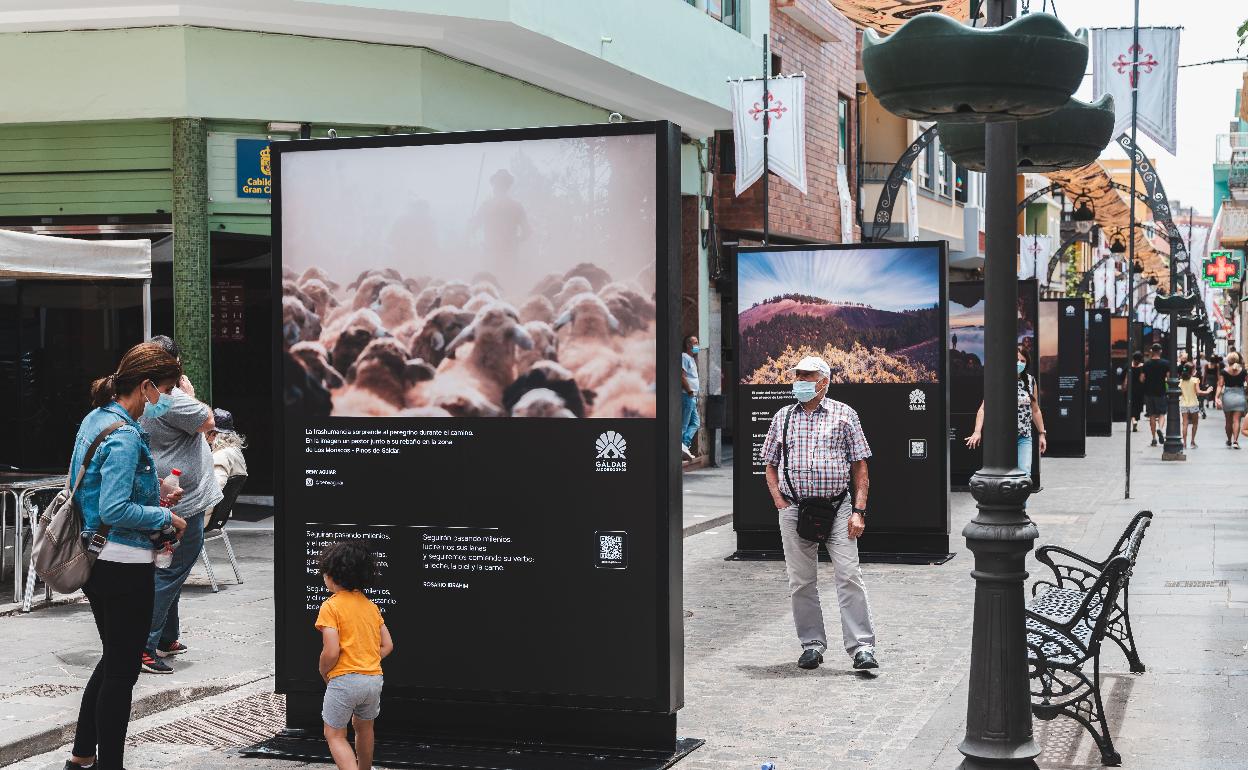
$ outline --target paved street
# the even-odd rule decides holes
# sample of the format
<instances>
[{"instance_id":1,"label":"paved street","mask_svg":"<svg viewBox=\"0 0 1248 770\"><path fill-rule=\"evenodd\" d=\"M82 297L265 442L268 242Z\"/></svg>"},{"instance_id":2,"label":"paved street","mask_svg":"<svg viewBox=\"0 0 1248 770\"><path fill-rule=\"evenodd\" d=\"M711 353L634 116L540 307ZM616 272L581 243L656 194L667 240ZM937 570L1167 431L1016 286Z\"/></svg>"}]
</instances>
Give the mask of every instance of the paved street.
<instances>
[{"instance_id":1,"label":"paved street","mask_svg":"<svg viewBox=\"0 0 1248 770\"><path fill-rule=\"evenodd\" d=\"M865 572L880 635L881 674L874 677L852 673L845 657L830 652L824 667L812 672L798 671L782 563L725 562L734 545L730 526L719 526L686 538L686 705L680 716L680 732L708 742L678 766L690 770L756 767L769 760L780 770L822 768L947 768L956 766L963 727L970 620L970 555L955 537L956 557L944 566L867 565ZM1044 543L1061 543L1092 555L1106 552L1135 511L1145 507L1156 511L1132 584L1131 611L1147 674L1133 676L1116 648L1106 652L1103 668L1114 738L1128 768L1241 768L1248 719L1248 504L1239 490L1248 456L1223 448L1207 421L1204 446L1191 452L1188 463L1163 463L1136 433L1134 500L1122 501L1122 436L1089 439L1088 458L1045 460L1046 488L1030 504ZM231 748L262 736L279 722L280 701L271 694L269 577L262 553L268 538L252 534L244 546L248 582L216 596L198 586L189 593L186 639L197 648L172 678L142 677L140 699L175 689L162 706L231 684L249 685L136 721L128 763L132 768L286 768L297 764L233 757ZM0 620L21 635L20 649L37 649L42 638L67 638L64 651L35 653L8 663L0 701L9 746L22 724L64 717L77 698L76 691L45 699L27 691L35 683L75 685L84 676L94 650L82 604ZM1061 719L1035 725L1044 768L1096 768L1100 760L1083 730ZM711 511L729 493L730 473L712 469L689 474L685 481L687 511ZM17 763L18 770L60 770L64 749ZM953 529L956 534L974 511L969 494L953 495Z\"/></svg>"}]
</instances>

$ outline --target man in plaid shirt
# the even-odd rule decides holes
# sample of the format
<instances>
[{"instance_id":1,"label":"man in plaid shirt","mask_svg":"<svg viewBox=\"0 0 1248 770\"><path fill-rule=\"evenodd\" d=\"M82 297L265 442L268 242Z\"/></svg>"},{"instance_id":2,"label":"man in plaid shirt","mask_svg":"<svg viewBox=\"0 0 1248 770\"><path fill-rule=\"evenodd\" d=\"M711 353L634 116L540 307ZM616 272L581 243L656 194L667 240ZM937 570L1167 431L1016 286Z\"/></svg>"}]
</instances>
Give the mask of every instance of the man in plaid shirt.
<instances>
[{"instance_id":1,"label":"man in plaid shirt","mask_svg":"<svg viewBox=\"0 0 1248 770\"><path fill-rule=\"evenodd\" d=\"M851 507L843 497L826 547L833 561L844 646L857 670L879 668L874 656L875 636L869 603L858 560L857 539L864 531L869 483L867 460L872 454L855 410L843 403L825 397L830 380L830 366L819 357L805 357L795 368L794 394L799 403L781 408L774 416L762 449L768 486L778 513L796 630L803 649L797 665L805 669L815 669L822 663L827 639L817 583L818 543L797 535L798 501L812 497L834 498L847 492L852 475L854 499ZM787 435L787 480L781 462L785 421L791 412Z\"/></svg>"}]
</instances>

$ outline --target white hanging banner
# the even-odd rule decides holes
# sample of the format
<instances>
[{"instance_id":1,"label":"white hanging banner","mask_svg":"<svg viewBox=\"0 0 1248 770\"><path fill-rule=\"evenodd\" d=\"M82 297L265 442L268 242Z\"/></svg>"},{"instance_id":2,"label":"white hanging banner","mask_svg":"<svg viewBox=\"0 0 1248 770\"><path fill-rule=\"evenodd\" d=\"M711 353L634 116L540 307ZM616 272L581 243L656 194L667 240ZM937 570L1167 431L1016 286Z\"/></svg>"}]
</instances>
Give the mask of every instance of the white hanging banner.
<instances>
[{"instance_id":1,"label":"white hanging banner","mask_svg":"<svg viewBox=\"0 0 1248 770\"><path fill-rule=\"evenodd\" d=\"M729 81L733 122L736 169L735 194L739 195L759 179L763 171L763 116L769 115L770 136L768 142L769 169L805 194L807 190L805 168L804 77L781 77L768 80L768 107L763 107L763 80Z\"/></svg>"},{"instance_id":2,"label":"white hanging banner","mask_svg":"<svg viewBox=\"0 0 1248 770\"><path fill-rule=\"evenodd\" d=\"M1019 260L1018 279L1025 279L1035 278L1040 275L1039 270L1047 269L1048 262L1053 250L1051 235L1019 235Z\"/></svg>"},{"instance_id":3,"label":"white hanging banner","mask_svg":"<svg viewBox=\"0 0 1248 770\"><path fill-rule=\"evenodd\" d=\"M920 237L917 185L913 178L907 177L905 181L906 186L907 200L906 241L918 241Z\"/></svg>"},{"instance_id":4,"label":"white hanging banner","mask_svg":"<svg viewBox=\"0 0 1248 770\"><path fill-rule=\"evenodd\" d=\"M837 165L837 182L840 216L841 243L852 243L854 219L853 201L848 184L848 174L845 164Z\"/></svg>"},{"instance_id":5,"label":"white hanging banner","mask_svg":"<svg viewBox=\"0 0 1248 770\"><path fill-rule=\"evenodd\" d=\"M1094 56L1093 79L1095 100L1107 93L1114 95L1116 110L1114 137L1129 131L1131 124L1131 79L1133 62L1138 60L1138 128L1156 141L1172 155L1177 151L1176 129L1179 28L1140 28L1139 33L1139 51L1133 51L1133 30L1125 29L1093 29Z\"/></svg>"}]
</instances>

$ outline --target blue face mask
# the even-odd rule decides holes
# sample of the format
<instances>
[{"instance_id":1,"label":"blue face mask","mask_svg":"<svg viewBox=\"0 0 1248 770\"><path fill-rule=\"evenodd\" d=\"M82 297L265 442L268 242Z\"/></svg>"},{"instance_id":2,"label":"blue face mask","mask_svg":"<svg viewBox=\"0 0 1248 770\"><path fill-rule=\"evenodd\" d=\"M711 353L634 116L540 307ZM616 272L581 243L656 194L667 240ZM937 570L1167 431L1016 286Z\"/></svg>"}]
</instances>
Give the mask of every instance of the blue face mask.
<instances>
[{"instance_id":1,"label":"blue face mask","mask_svg":"<svg viewBox=\"0 0 1248 770\"><path fill-rule=\"evenodd\" d=\"M1017 373L1020 375L1025 371L1026 365L1024 361L1017 361L1016 364Z\"/></svg>"},{"instance_id":2,"label":"blue face mask","mask_svg":"<svg viewBox=\"0 0 1248 770\"><path fill-rule=\"evenodd\" d=\"M800 403L806 403L815 398L817 391L816 383L807 381L798 380L793 383L793 395Z\"/></svg>"},{"instance_id":3,"label":"blue face mask","mask_svg":"<svg viewBox=\"0 0 1248 770\"><path fill-rule=\"evenodd\" d=\"M166 414L172 406L172 395L161 393L160 392L157 403L145 402L143 413L143 417L150 419L156 419Z\"/></svg>"},{"instance_id":4,"label":"blue face mask","mask_svg":"<svg viewBox=\"0 0 1248 770\"><path fill-rule=\"evenodd\" d=\"M691 353L695 355L699 353L701 351L701 347L697 345L693 345L695 346L691 346Z\"/></svg>"}]
</instances>

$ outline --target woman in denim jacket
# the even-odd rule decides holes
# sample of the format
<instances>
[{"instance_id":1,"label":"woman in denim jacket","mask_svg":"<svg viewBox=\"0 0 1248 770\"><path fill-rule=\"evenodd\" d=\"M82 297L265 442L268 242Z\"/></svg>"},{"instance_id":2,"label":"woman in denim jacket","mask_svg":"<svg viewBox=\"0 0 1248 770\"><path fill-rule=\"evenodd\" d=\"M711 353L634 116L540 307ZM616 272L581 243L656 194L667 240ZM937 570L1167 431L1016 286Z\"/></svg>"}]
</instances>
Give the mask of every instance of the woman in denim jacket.
<instances>
[{"instance_id":1,"label":"woman in denim jacket","mask_svg":"<svg viewBox=\"0 0 1248 770\"><path fill-rule=\"evenodd\" d=\"M103 654L84 690L71 758L66 764L67 770L94 766L100 770L121 770L132 696L153 610L154 574L152 533L172 525L180 536L187 523L160 503L159 481L146 436L136 419L141 415L156 416L168 408L170 392L183 372L178 362L156 344L143 343L128 350L114 373L92 384L92 403L96 408L83 419L76 438L70 468L71 476L80 467L94 438L117 422L123 423L99 445L74 496L83 514L86 531L98 531L102 523L110 527L106 542L83 590L88 598L103 645Z\"/></svg>"}]
</instances>

